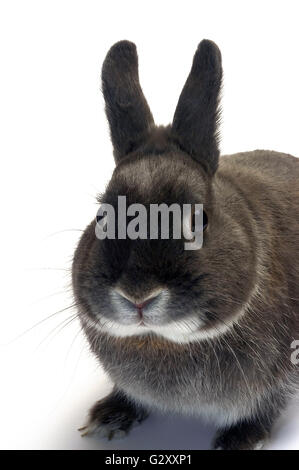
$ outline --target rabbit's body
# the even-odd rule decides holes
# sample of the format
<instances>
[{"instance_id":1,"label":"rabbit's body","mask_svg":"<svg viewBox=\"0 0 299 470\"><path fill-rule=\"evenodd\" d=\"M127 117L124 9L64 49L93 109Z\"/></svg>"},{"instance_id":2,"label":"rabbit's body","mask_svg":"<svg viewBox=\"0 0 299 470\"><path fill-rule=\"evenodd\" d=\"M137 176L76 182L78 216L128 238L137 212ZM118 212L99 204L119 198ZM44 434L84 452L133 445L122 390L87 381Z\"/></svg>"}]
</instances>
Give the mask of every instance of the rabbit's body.
<instances>
[{"instance_id":1,"label":"rabbit's body","mask_svg":"<svg viewBox=\"0 0 299 470\"><path fill-rule=\"evenodd\" d=\"M254 214L259 267L257 281L251 300L240 309L239 317L236 323L224 325L227 332L213 339L185 344L172 344L160 338L151 336L118 338L99 332L88 323L86 330L93 350L115 384L131 398L150 407L159 408L165 411L175 411L206 416L221 425L232 424L242 418L249 418L266 405L272 414L299 385L299 372L289 360L292 352L290 338L299 338L299 225L299 160L289 155L265 151L255 151L221 157L214 184L216 204L225 208L234 206L235 213L250 211L250 208L258 208L258 213ZM91 341L96 335L97 341ZM292 253L291 260L287 253Z\"/></svg>"},{"instance_id":2,"label":"rabbit's body","mask_svg":"<svg viewBox=\"0 0 299 470\"><path fill-rule=\"evenodd\" d=\"M117 43L109 52L103 66L103 89L117 167L101 201L116 207L117 197L125 195L129 204L139 203L146 207L153 203L203 204L205 220L202 249L186 251L182 239L124 239L120 238L97 240L94 221L88 226L79 243L73 262L73 284L82 326L89 340L91 348L115 384L113 392L93 407L85 432L99 431L110 437L127 432L134 422L143 420L151 408L204 416L217 422L221 428L214 447L229 449L255 449L267 436L275 419L299 386L299 368L291 359L293 341L299 338L299 160L289 155L268 151L257 151L219 157L217 142L218 97L222 73L220 52L212 42L202 41L194 58L192 69L180 98L172 125L167 127L156 127L139 85L135 45L127 42Z\"/></svg>"}]
</instances>

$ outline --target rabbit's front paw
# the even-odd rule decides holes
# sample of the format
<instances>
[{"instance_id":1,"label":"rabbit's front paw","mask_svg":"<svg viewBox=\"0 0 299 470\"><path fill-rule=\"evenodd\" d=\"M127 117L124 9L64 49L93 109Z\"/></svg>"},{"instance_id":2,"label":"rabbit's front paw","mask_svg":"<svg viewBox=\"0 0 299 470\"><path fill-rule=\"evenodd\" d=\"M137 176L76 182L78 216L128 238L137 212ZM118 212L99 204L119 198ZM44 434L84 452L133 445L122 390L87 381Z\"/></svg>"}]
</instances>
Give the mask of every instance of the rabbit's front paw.
<instances>
[{"instance_id":1,"label":"rabbit's front paw","mask_svg":"<svg viewBox=\"0 0 299 470\"><path fill-rule=\"evenodd\" d=\"M140 423L146 418L148 414L144 409L129 402L122 395L113 393L102 400L98 401L91 409L89 413L89 417L87 423L83 427L79 428L82 436L90 435L95 433L104 438L108 438L110 440L113 438L122 438L129 432L131 428Z\"/></svg>"},{"instance_id":2,"label":"rabbit's front paw","mask_svg":"<svg viewBox=\"0 0 299 470\"><path fill-rule=\"evenodd\" d=\"M217 434L214 443L213 448L216 450L259 450L263 448L267 440L268 436L268 432L262 427L255 424L245 424L239 424L225 430L220 430Z\"/></svg>"}]
</instances>

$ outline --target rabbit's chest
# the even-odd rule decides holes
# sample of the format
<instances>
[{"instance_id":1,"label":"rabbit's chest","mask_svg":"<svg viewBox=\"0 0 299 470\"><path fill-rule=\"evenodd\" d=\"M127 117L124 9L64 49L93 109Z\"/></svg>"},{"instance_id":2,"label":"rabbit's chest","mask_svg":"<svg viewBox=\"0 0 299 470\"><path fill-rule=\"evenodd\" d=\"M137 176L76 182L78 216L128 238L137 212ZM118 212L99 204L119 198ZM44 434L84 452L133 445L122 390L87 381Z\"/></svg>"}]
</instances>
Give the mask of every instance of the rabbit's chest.
<instances>
[{"instance_id":1,"label":"rabbit's chest","mask_svg":"<svg viewBox=\"0 0 299 470\"><path fill-rule=\"evenodd\" d=\"M234 379L234 370L230 370L230 380L226 382L220 365L214 356L206 352L192 354L190 350L168 351L164 349L159 350L158 343L154 355L152 349L147 349L147 342L138 348L128 347L122 347L107 348L104 342L99 346L98 357L115 384L130 396L148 407L161 409L165 411L176 411L191 414L206 414L210 418L214 416L222 422L221 412L227 416L226 408L232 416L239 415L240 406L244 407L239 398L244 395L243 384L239 381L238 387L234 387L235 380L239 380L238 373Z\"/></svg>"}]
</instances>

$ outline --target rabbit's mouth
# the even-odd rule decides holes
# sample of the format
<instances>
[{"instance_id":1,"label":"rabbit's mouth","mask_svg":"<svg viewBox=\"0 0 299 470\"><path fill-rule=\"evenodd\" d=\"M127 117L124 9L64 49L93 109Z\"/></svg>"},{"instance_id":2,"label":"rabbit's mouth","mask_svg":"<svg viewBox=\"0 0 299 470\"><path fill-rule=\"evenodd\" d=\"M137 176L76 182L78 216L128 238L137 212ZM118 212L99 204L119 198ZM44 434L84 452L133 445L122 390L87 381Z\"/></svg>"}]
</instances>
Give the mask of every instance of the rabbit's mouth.
<instances>
[{"instance_id":1,"label":"rabbit's mouth","mask_svg":"<svg viewBox=\"0 0 299 470\"><path fill-rule=\"evenodd\" d=\"M169 289L156 286L141 296L133 297L122 289L113 287L107 294L107 303L100 307L98 302L90 302L90 315L82 317L82 321L89 327L95 330L100 334L104 333L114 337L122 338L136 336L152 335L179 344L193 343L213 338L225 333L234 325L234 316L230 321L222 322L216 320L208 324L206 320L206 313L203 307L190 304L183 307L172 299L173 295Z\"/></svg>"},{"instance_id":2,"label":"rabbit's mouth","mask_svg":"<svg viewBox=\"0 0 299 470\"><path fill-rule=\"evenodd\" d=\"M131 309L130 311L119 310L116 317L97 315L93 318L89 316L82 317L83 324L97 331L98 334L104 333L116 337L122 338L136 336L152 335L179 344L183 344L194 343L214 338L224 334L233 327L235 320L234 316L230 321L208 325L201 317L198 313L191 313L179 319L174 320L164 313L160 303L160 309L158 314L150 314L151 310L144 311L142 316Z\"/></svg>"},{"instance_id":3,"label":"rabbit's mouth","mask_svg":"<svg viewBox=\"0 0 299 470\"><path fill-rule=\"evenodd\" d=\"M195 317L191 317L187 320L171 321L164 324L155 324L145 320L136 321L131 323L125 322L121 322L106 318L101 322L98 320L93 321L90 317L88 318L85 317L81 320L90 328L96 329L100 333L105 333L115 337L122 337L120 338L136 336L153 335L178 343L187 343L192 341L193 335L200 331L201 326L198 321L196 321Z\"/></svg>"},{"instance_id":4,"label":"rabbit's mouth","mask_svg":"<svg viewBox=\"0 0 299 470\"><path fill-rule=\"evenodd\" d=\"M120 323L110 319L105 319L103 322L95 321L85 317L82 321L90 328L96 329L98 333L104 333L116 337L122 338L136 336L152 335L177 344L183 344L194 343L214 338L224 334L233 326L234 322L219 325L221 326L207 328L205 324L194 315L192 315L183 320L173 321L163 325L151 324L141 321L129 324Z\"/></svg>"},{"instance_id":5,"label":"rabbit's mouth","mask_svg":"<svg viewBox=\"0 0 299 470\"><path fill-rule=\"evenodd\" d=\"M139 297L131 296L126 292L118 287L117 287L110 290L110 299L112 307L115 312L115 320L125 324L130 323L137 324L139 326L149 326L153 324L158 324L164 321L165 317L165 312L170 296L168 290L160 287L154 289Z\"/></svg>"}]
</instances>

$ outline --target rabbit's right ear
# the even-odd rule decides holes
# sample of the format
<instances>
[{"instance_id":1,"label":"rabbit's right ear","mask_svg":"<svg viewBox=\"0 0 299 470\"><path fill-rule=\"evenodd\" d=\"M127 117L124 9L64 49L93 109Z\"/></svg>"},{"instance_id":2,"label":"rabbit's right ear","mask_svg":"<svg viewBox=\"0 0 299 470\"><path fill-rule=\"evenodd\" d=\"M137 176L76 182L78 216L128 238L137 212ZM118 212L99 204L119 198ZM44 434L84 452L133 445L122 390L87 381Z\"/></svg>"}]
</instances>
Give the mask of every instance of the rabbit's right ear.
<instances>
[{"instance_id":1,"label":"rabbit's right ear","mask_svg":"<svg viewBox=\"0 0 299 470\"><path fill-rule=\"evenodd\" d=\"M128 41L120 41L112 46L107 55L103 64L102 71L102 89L106 105L106 112L110 127L111 139L113 144L116 163L139 145L147 135L152 126L154 126L154 121L151 112L144 96L139 82L138 65L138 59L135 44Z\"/></svg>"},{"instance_id":2,"label":"rabbit's right ear","mask_svg":"<svg viewBox=\"0 0 299 470\"><path fill-rule=\"evenodd\" d=\"M179 146L201 164L210 175L214 174L217 168L219 156L218 141L218 130L217 130L219 114L218 104L221 85L222 75L221 54L216 44L208 40L203 40L199 45L194 57L191 71L180 96L173 120L172 129L173 137Z\"/></svg>"}]
</instances>

